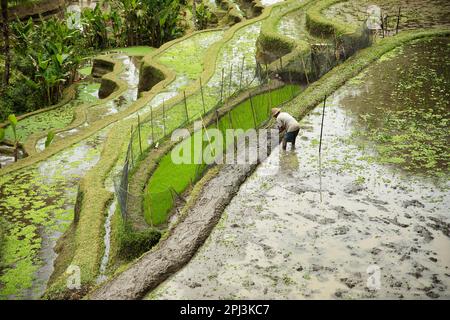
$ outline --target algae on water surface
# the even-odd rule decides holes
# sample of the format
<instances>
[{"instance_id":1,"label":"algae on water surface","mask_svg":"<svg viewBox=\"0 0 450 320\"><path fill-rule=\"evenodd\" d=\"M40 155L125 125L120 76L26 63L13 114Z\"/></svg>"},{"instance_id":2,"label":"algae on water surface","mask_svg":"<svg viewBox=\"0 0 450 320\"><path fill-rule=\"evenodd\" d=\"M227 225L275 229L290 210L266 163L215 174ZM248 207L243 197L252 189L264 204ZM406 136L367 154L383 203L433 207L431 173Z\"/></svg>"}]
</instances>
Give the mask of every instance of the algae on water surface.
<instances>
[{"instance_id":1,"label":"algae on water surface","mask_svg":"<svg viewBox=\"0 0 450 320\"><path fill-rule=\"evenodd\" d=\"M395 164L408 171L438 177L444 177L449 173L450 159L450 153L448 147L450 140L450 135L448 129L450 121L449 109L450 93L450 63L448 59L450 52L450 38L432 38L424 40L420 40L395 50L370 67L363 73L350 81L350 85L357 91L364 92L346 97L342 102L346 107L358 115L358 119L354 133L363 148L366 141L375 145L376 155L367 156L367 159L387 163Z\"/></svg>"},{"instance_id":2,"label":"algae on water surface","mask_svg":"<svg viewBox=\"0 0 450 320\"><path fill-rule=\"evenodd\" d=\"M31 299L38 298L44 291L52 270L53 261L56 257L53 248L58 238L72 222L79 178L99 160L101 141L105 139L105 131L101 132L33 166L0 176L0 210L5 223L5 245L0 261L2 268L0 276L0 299L14 298L19 299Z\"/></svg>"},{"instance_id":3,"label":"algae on water surface","mask_svg":"<svg viewBox=\"0 0 450 320\"><path fill-rule=\"evenodd\" d=\"M54 130L63 128L71 123L74 117L74 112L77 107L85 103L92 103L98 99L98 91L100 87L100 83L90 82L82 82L76 85L76 95L74 99L63 105L45 112L35 114L19 121L17 128L17 135L19 141L23 142L32 134L40 132L45 132L49 130ZM13 129L8 126L6 130L6 139L14 140Z\"/></svg>"}]
</instances>

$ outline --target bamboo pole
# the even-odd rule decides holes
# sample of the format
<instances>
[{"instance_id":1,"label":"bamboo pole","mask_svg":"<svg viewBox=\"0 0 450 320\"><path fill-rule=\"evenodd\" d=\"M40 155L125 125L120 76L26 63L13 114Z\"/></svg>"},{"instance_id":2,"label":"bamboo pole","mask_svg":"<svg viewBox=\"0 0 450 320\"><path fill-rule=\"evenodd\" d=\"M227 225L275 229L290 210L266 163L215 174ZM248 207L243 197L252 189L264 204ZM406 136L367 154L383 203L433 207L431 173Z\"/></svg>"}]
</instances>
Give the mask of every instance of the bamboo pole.
<instances>
[{"instance_id":1,"label":"bamboo pole","mask_svg":"<svg viewBox=\"0 0 450 320\"><path fill-rule=\"evenodd\" d=\"M204 94L203 89L201 77L200 78L200 84L201 94L203 109L203 115L207 114L206 113L206 110L204 98Z\"/></svg>"},{"instance_id":2,"label":"bamboo pole","mask_svg":"<svg viewBox=\"0 0 450 320\"><path fill-rule=\"evenodd\" d=\"M218 109L215 110L216 116L216 127L220 132L219 125L219 114Z\"/></svg>"},{"instance_id":3,"label":"bamboo pole","mask_svg":"<svg viewBox=\"0 0 450 320\"><path fill-rule=\"evenodd\" d=\"M163 99L163 135L165 138L166 134L166 123L165 108L165 102Z\"/></svg>"},{"instance_id":4,"label":"bamboo pole","mask_svg":"<svg viewBox=\"0 0 450 320\"><path fill-rule=\"evenodd\" d=\"M232 79L233 65L230 65L230 74L229 81L228 92L229 90L228 96L231 97L232 93L232 89L231 87L232 83Z\"/></svg>"},{"instance_id":5,"label":"bamboo pole","mask_svg":"<svg viewBox=\"0 0 450 320\"><path fill-rule=\"evenodd\" d=\"M231 129L235 129L234 128L232 120L231 111L228 111L228 115L231 128Z\"/></svg>"},{"instance_id":6,"label":"bamboo pole","mask_svg":"<svg viewBox=\"0 0 450 320\"><path fill-rule=\"evenodd\" d=\"M268 79L269 95L269 101L267 113L269 116L273 105L272 96L271 84L270 79Z\"/></svg>"},{"instance_id":7,"label":"bamboo pole","mask_svg":"<svg viewBox=\"0 0 450 320\"><path fill-rule=\"evenodd\" d=\"M131 146L131 159L132 167L134 167L134 162L133 147L133 125L131 125L131 132L130 136L131 136L130 140Z\"/></svg>"},{"instance_id":8,"label":"bamboo pole","mask_svg":"<svg viewBox=\"0 0 450 320\"><path fill-rule=\"evenodd\" d=\"M253 104L252 96L250 92L249 94L250 104L253 118L254 126L255 130L257 127L256 117Z\"/></svg>"},{"instance_id":9,"label":"bamboo pole","mask_svg":"<svg viewBox=\"0 0 450 320\"><path fill-rule=\"evenodd\" d=\"M189 122L188 110L187 105L186 93L187 92L183 91L184 99L184 105L186 117L186 122Z\"/></svg>"},{"instance_id":10,"label":"bamboo pole","mask_svg":"<svg viewBox=\"0 0 450 320\"><path fill-rule=\"evenodd\" d=\"M243 54L242 59L241 70L239 84L239 90L241 90L243 74L245 60L245 56Z\"/></svg>"},{"instance_id":11,"label":"bamboo pole","mask_svg":"<svg viewBox=\"0 0 450 320\"><path fill-rule=\"evenodd\" d=\"M153 108L150 108L151 124L151 129L152 141L153 145L155 143L154 130L153 112Z\"/></svg>"},{"instance_id":12,"label":"bamboo pole","mask_svg":"<svg viewBox=\"0 0 450 320\"><path fill-rule=\"evenodd\" d=\"M141 131L140 117L138 113L138 134L139 140L140 154L142 155L143 150L142 149Z\"/></svg>"},{"instance_id":13,"label":"bamboo pole","mask_svg":"<svg viewBox=\"0 0 450 320\"><path fill-rule=\"evenodd\" d=\"M325 111L326 101L327 97L325 95L324 99L322 115L321 126L320 136L319 147L319 176L320 182L319 180L320 189L319 187L320 193L320 202L322 202L322 175L321 156L322 139L323 133L323 128Z\"/></svg>"},{"instance_id":14,"label":"bamboo pole","mask_svg":"<svg viewBox=\"0 0 450 320\"><path fill-rule=\"evenodd\" d=\"M223 101L223 95L224 79L224 68L222 68L221 85L220 99L220 103L224 102Z\"/></svg>"},{"instance_id":15,"label":"bamboo pole","mask_svg":"<svg viewBox=\"0 0 450 320\"><path fill-rule=\"evenodd\" d=\"M290 86L291 95L291 99L295 98L294 97L294 93L292 85L292 79L291 70L288 70L289 77L289 81L291 88Z\"/></svg>"},{"instance_id":16,"label":"bamboo pole","mask_svg":"<svg viewBox=\"0 0 450 320\"><path fill-rule=\"evenodd\" d=\"M309 85L309 81L308 72L306 70L306 66L303 55L301 55L301 59L305 75L306 81L307 81L307 85Z\"/></svg>"},{"instance_id":17,"label":"bamboo pole","mask_svg":"<svg viewBox=\"0 0 450 320\"><path fill-rule=\"evenodd\" d=\"M398 33L400 20L401 12L401 8L399 5L398 12L396 27L396 36Z\"/></svg>"}]
</instances>

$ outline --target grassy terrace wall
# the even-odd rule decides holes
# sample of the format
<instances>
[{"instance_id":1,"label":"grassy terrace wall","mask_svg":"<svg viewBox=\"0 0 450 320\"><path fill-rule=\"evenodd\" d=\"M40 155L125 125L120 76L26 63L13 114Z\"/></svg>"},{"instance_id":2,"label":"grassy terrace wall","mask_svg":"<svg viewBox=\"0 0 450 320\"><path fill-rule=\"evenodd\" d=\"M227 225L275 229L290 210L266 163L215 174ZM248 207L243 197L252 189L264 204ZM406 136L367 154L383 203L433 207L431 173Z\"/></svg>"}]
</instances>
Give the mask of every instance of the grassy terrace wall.
<instances>
[{"instance_id":1,"label":"grassy terrace wall","mask_svg":"<svg viewBox=\"0 0 450 320\"><path fill-rule=\"evenodd\" d=\"M273 15L262 24L260 34L257 43L257 57L260 62L264 64L268 63L269 64L290 53L300 44L304 50L309 50L309 44L305 41L301 40L295 41L292 39L277 32L277 25L282 17L288 13L302 9L311 2L311 0L305 1L298 4L294 1L291 0L279 9L277 13Z\"/></svg>"},{"instance_id":2,"label":"grassy terrace wall","mask_svg":"<svg viewBox=\"0 0 450 320\"><path fill-rule=\"evenodd\" d=\"M335 36L343 46L345 56L350 56L359 49L366 47L368 43L367 35L363 32L363 27L354 25L346 24L336 19L331 19L322 15L322 11L332 5L344 0L322 0L315 5L309 8L306 13L306 25L311 34L318 36L325 35L330 37Z\"/></svg>"},{"instance_id":3,"label":"grassy terrace wall","mask_svg":"<svg viewBox=\"0 0 450 320\"><path fill-rule=\"evenodd\" d=\"M192 35L188 35L164 45L159 49L144 57L141 69L144 74L148 74L145 69L151 67L159 69L164 76L164 80L158 83L149 92L141 92L141 97L123 113L115 115L116 124L109 133L102 151L101 158L95 167L87 173L80 183L79 192L79 204L77 208L78 220L74 231L62 240L71 244L67 248L68 252L61 251L56 264L56 270L48 291L48 297L57 297L66 296L65 283L67 275L63 273L69 264L78 265L82 270L81 279L83 286L92 286L98 273L101 258L104 250L103 239L104 232L103 225L105 218L104 214L108 205L113 200L113 194L105 189L104 183L110 172L126 147L128 133L131 125L136 125L136 119L132 118L116 122L128 115L134 114L143 107L157 94L170 84L175 78L175 72L153 60L154 57L177 42L182 41ZM213 76L218 53L223 44L229 41L237 31L248 25L267 18L273 8L268 6L258 18L243 22L235 25L226 31L221 41L217 42L208 49L206 54L207 58L204 62L204 70L201 76L202 82L206 83ZM200 88L198 81L186 88L187 97L197 92ZM166 102L167 107L182 102L183 95L178 95ZM98 124L96 128L98 130L113 122L98 121L103 125ZM113 229L118 227L113 225Z\"/></svg>"},{"instance_id":4,"label":"grassy terrace wall","mask_svg":"<svg viewBox=\"0 0 450 320\"><path fill-rule=\"evenodd\" d=\"M258 53L258 60L263 64L268 64L268 73L278 73L284 78L290 77L307 83L310 79L317 79L335 65L338 59L344 60L358 49L368 46L370 42L367 34L360 27L352 25L345 25L338 21L327 19L321 15L322 10L341 0L323 0L318 2L306 1L299 3L295 1L288 2L284 8L263 23L257 45ZM282 18L299 10L304 10L306 15L306 28L312 36L306 39L293 39L279 33L277 27ZM314 50L316 46L312 41L327 47L327 51ZM338 49L339 58L335 56ZM322 65L329 65L324 69Z\"/></svg>"}]
</instances>

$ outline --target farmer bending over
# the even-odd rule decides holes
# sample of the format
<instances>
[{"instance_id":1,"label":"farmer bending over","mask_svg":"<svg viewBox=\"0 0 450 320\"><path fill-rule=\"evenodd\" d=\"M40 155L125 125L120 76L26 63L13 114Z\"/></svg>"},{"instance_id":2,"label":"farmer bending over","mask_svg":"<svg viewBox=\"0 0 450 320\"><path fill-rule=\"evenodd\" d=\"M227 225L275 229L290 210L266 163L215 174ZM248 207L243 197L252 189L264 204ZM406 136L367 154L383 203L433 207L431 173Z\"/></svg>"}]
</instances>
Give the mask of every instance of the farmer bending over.
<instances>
[{"instance_id":1,"label":"farmer bending over","mask_svg":"<svg viewBox=\"0 0 450 320\"><path fill-rule=\"evenodd\" d=\"M292 117L289 113L283 112L278 108L274 108L270 111L272 112L272 116L276 119L278 128L281 132L286 131L282 140L282 146L283 150L286 150L287 144L288 142L292 143L292 149L295 149L295 144L296 138L299 132L300 127L299 124L294 117Z\"/></svg>"}]
</instances>

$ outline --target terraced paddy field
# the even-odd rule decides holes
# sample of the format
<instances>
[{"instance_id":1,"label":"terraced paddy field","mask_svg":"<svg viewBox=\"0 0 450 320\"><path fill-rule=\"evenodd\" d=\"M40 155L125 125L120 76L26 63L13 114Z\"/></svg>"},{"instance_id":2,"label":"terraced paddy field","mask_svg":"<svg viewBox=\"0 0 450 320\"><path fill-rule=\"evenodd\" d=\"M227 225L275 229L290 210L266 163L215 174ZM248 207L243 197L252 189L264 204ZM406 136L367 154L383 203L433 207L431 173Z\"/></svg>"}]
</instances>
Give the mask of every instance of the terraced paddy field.
<instances>
[{"instance_id":1,"label":"terraced paddy field","mask_svg":"<svg viewBox=\"0 0 450 320\"><path fill-rule=\"evenodd\" d=\"M386 55L327 99L322 150L321 169L319 165L318 152L322 106L318 106L301 121L301 138L295 151L282 152L277 149L242 186L208 239L188 265L147 296L151 299L275 299L436 298L450 298L450 234L448 166L448 132L442 128L448 121L448 61L449 38L435 38L413 42ZM428 75L432 90L420 85L421 78L412 75ZM405 126L405 130L398 131L399 126ZM405 141L398 144L391 143L399 140ZM380 122L394 125L381 126Z\"/></svg>"},{"instance_id":2,"label":"terraced paddy field","mask_svg":"<svg viewBox=\"0 0 450 320\"><path fill-rule=\"evenodd\" d=\"M276 65L272 75L281 86L267 92L269 70L257 62L258 39L268 21L276 22L270 31L293 40L289 48L297 66L305 48L314 43L331 45L332 39L315 38L307 27L307 11L318 3L293 1L271 5L279 1L261 1L266 7L260 17L245 20L229 28L195 32L168 43L159 48L139 47L113 49L99 57L115 64L113 71L103 77L102 83L115 83L116 90L104 99L99 99L100 83L84 81L77 84L74 98L58 107L20 120L20 140L29 142L37 152L0 171L0 299L108 297L118 292L124 297L157 299L178 298L289 298L449 298L450 270L448 155L449 47L448 32L440 31L441 37L430 38L423 30L419 40L409 41L418 27L447 26L447 4L438 0L425 4L413 1L410 9L403 11L400 35L377 41L360 56L335 61L341 73L332 73L326 82L283 84ZM170 133L179 128L191 128L194 120L209 118L208 127L248 129L273 124L267 121L270 107L280 105L302 119L297 151L282 152L277 148L247 181L243 182L250 172L240 179L235 191L225 180L222 186L231 202L213 210L220 221L209 236L215 218L204 222L211 225L206 242L185 243L155 261L146 261L180 239L193 239L199 225L195 220L190 229L183 229L183 221L192 221L197 202L217 200L204 187L223 178L222 174L239 174L242 168L227 173L227 166L217 166L206 172L204 163L179 165L173 162L171 151L183 148L192 152L194 137L204 134L203 129L181 142L169 141ZM362 25L364 3L321 0L319 4L331 3L322 13L357 34L349 25ZM141 197L136 212L141 220L140 230L130 230L122 214L121 181L126 158L131 180L125 186L128 197ZM152 249L130 248L137 255L122 256L126 236L137 242L145 232L157 232L159 243ZM81 269L81 289L73 290L67 287L67 269L72 265ZM178 270L155 290L152 267L162 261L166 263L162 282L174 270ZM326 100L324 132L320 164L318 152L323 95L334 91ZM56 137L48 148L44 147L46 132L56 130ZM390 1L379 1L386 13L395 5ZM126 286L141 278L137 294ZM232 106L234 99L248 97L250 92L259 93ZM126 281L143 263L148 265ZM190 262L188 255L201 247ZM185 234L176 234L179 224ZM87 75L92 71L89 66L82 72ZM315 16L318 25L325 22ZM114 288L122 280L123 287ZM174 252L182 255L175 260Z\"/></svg>"}]
</instances>

